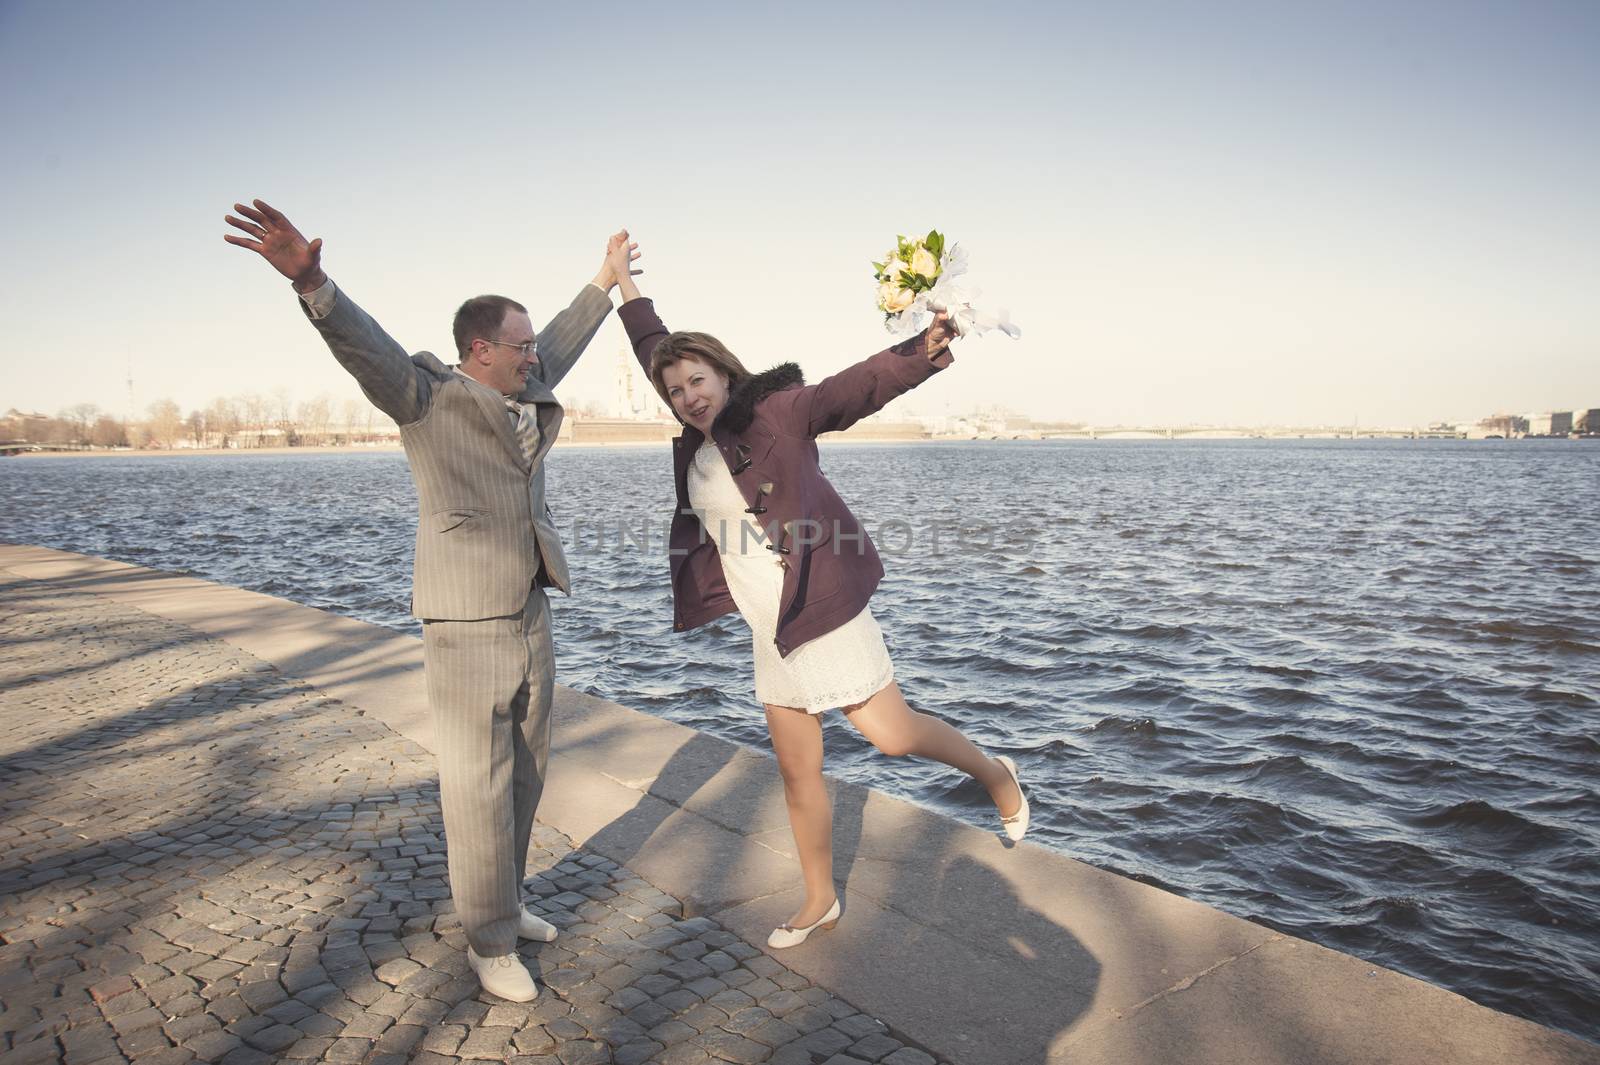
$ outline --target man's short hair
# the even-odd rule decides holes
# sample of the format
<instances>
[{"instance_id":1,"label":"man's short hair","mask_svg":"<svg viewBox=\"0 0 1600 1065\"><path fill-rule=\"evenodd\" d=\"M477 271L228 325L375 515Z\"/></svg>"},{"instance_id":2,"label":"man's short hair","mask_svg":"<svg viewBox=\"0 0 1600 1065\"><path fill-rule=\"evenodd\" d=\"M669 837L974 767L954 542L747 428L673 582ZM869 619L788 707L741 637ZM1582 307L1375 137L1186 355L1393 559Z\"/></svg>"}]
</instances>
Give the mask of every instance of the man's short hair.
<instances>
[{"instance_id":1,"label":"man's short hair","mask_svg":"<svg viewBox=\"0 0 1600 1065\"><path fill-rule=\"evenodd\" d=\"M519 303L506 297L497 295L480 295L467 300L456 312L453 325L453 336L460 359L464 361L468 354L473 340L480 338L488 340L496 339L507 312L512 311L527 313L526 308Z\"/></svg>"}]
</instances>

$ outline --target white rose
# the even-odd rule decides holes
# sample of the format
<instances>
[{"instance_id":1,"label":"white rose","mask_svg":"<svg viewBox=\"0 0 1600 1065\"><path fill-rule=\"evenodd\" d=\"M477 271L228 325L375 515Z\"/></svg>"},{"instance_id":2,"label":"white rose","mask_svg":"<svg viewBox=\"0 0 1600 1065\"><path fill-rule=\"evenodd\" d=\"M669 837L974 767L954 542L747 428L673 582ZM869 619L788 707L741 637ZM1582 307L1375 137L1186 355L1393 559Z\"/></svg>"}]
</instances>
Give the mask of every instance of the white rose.
<instances>
[{"instance_id":1,"label":"white rose","mask_svg":"<svg viewBox=\"0 0 1600 1065\"><path fill-rule=\"evenodd\" d=\"M919 244L911 255L909 269L913 272L921 275L931 280L936 277L939 270L938 260L927 248Z\"/></svg>"},{"instance_id":2,"label":"white rose","mask_svg":"<svg viewBox=\"0 0 1600 1065\"><path fill-rule=\"evenodd\" d=\"M891 281L879 285L878 298L879 307L886 312L893 314L902 312L912 304L916 298L915 294L908 289L902 287L896 282Z\"/></svg>"}]
</instances>

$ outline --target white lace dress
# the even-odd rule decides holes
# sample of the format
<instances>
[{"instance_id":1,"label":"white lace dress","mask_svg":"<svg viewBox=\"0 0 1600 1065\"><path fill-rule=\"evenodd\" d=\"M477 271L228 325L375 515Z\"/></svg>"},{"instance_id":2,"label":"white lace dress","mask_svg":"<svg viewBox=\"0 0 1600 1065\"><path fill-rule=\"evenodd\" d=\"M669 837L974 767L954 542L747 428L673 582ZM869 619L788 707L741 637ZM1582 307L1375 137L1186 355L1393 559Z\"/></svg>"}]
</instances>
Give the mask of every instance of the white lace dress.
<instances>
[{"instance_id":1,"label":"white lace dress","mask_svg":"<svg viewBox=\"0 0 1600 1065\"><path fill-rule=\"evenodd\" d=\"M689 465L687 484L690 506L703 515L707 533L718 545L725 577L733 600L752 631L756 696L764 704L800 708L814 715L830 708L853 706L869 698L893 681L893 667L879 626L867 607L844 625L794 649L785 659L774 646L783 579L778 556L766 549L766 541L754 534L760 519L744 513L747 504L715 444L708 440ZM745 522L751 523L748 536L740 531Z\"/></svg>"}]
</instances>

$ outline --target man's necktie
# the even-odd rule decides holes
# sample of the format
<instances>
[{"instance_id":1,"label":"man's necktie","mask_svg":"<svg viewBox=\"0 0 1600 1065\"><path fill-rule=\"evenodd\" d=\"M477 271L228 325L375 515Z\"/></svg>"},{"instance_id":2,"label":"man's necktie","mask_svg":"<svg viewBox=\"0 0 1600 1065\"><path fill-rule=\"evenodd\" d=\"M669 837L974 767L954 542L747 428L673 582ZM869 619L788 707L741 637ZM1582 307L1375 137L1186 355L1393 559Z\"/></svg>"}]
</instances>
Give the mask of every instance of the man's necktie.
<instances>
[{"instance_id":1,"label":"man's necktie","mask_svg":"<svg viewBox=\"0 0 1600 1065\"><path fill-rule=\"evenodd\" d=\"M526 462L531 468L540 444L540 431L531 404L522 404L508 396L505 401L507 411L514 417L514 432Z\"/></svg>"}]
</instances>

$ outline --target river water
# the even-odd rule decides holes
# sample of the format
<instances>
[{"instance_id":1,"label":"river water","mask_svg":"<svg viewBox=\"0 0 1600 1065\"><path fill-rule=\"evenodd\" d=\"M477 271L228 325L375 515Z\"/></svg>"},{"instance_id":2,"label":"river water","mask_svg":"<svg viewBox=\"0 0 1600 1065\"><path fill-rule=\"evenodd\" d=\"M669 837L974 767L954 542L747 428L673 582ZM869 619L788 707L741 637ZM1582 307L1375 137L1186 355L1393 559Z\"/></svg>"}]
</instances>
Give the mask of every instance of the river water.
<instances>
[{"instance_id":1,"label":"river water","mask_svg":"<svg viewBox=\"0 0 1600 1065\"><path fill-rule=\"evenodd\" d=\"M1453 989L1477 1001L1600 1041L1600 537L1595 520L1600 444L1562 441L1100 441L823 445L823 467L878 540L889 575L874 602L910 702L956 723L989 751L1014 755L1031 790L1034 840L1079 858ZM95 554L258 590L415 634L408 604L416 499L399 453L35 459L0 462L5 539ZM754 747L765 747L764 722L751 694L749 632L735 615L689 635L673 635L662 532L673 503L668 449L560 448L550 456L549 499L567 538L576 596L553 602L559 681ZM834 713L826 726L829 771L994 828L985 793L945 767L879 757Z\"/></svg>"}]
</instances>

